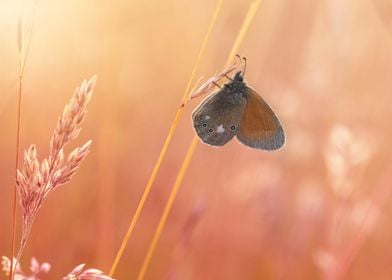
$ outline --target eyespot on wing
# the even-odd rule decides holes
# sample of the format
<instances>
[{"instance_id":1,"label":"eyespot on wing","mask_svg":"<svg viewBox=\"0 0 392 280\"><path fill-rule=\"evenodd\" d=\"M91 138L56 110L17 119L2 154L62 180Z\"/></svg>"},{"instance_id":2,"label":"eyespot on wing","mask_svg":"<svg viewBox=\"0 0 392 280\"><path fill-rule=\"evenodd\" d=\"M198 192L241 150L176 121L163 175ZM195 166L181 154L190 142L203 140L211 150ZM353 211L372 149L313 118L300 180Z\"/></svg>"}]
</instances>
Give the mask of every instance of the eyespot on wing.
<instances>
[{"instance_id":1,"label":"eyespot on wing","mask_svg":"<svg viewBox=\"0 0 392 280\"><path fill-rule=\"evenodd\" d=\"M239 127L242 117L246 102L245 98L241 98L225 91L225 89L222 89L206 98L195 110L192 115L193 125L196 133L203 143L215 146L222 146L231 140L238 131L230 129L232 126Z\"/></svg>"}]
</instances>

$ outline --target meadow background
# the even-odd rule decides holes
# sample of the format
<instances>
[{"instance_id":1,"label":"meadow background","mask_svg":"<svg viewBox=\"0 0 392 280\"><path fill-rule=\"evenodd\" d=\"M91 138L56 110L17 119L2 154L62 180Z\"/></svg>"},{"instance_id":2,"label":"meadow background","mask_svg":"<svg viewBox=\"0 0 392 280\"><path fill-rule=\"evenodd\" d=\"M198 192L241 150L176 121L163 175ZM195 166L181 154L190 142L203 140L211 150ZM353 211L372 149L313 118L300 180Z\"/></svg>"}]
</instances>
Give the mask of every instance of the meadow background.
<instances>
[{"instance_id":1,"label":"meadow background","mask_svg":"<svg viewBox=\"0 0 392 280\"><path fill-rule=\"evenodd\" d=\"M248 58L247 80L264 98L279 115L287 134L287 142L284 148L274 153L251 150L233 141L219 149L200 144L197 148L145 279L371 279L392 279L392 180L391 147L392 2L387 0L327 1L301 0L262 1L240 49L240 54ZM22 110L21 149L25 150L30 144L37 144L40 159L47 156L50 138L59 115L81 81L97 73L98 81L81 134L74 145L93 139L92 151L71 182L52 193L38 214L22 260L22 266L27 270L32 256L52 264L52 271L41 279L60 279L81 262L108 272L157 158L178 107L215 6L215 1L76 1L38 0L35 9L33 32L25 72ZM31 20L32 1L0 0L0 255L10 255L12 193L14 171L18 70L17 24L23 3ZM187 105L145 208L115 275L116 279L134 279L138 273L153 233L187 149L194 135L190 119L191 112L203 98L197 98ZM223 1L222 9L196 76L207 78L223 68L251 1ZM340 278L333 273L343 271Z\"/></svg>"}]
</instances>

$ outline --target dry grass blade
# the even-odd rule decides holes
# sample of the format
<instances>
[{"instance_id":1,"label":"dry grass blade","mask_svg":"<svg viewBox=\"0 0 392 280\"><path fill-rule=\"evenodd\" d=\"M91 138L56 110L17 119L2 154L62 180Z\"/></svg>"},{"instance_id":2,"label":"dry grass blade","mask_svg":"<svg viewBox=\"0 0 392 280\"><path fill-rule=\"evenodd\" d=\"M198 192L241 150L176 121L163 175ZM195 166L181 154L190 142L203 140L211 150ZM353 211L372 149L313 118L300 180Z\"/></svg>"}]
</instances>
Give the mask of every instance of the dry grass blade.
<instances>
[{"instance_id":1,"label":"dry grass blade","mask_svg":"<svg viewBox=\"0 0 392 280\"><path fill-rule=\"evenodd\" d=\"M170 194L164 210L149 246L147 253L145 257L140 271L137 280L143 280L148 268L155 250L158 241L164 227L166 223L167 219L172 207L177 194L179 190L186 172L191 161L195 150L199 141L198 137L194 136L191 144L188 149L187 153L181 167L176 179L175 183ZM250 24L253 20L261 0L256 0L251 3L250 7L242 25L239 33L234 44L226 64L230 63L233 59L239 48L248 29Z\"/></svg>"},{"instance_id":2,"label":"dry grass blade","mask_svg":"<svg viewBox=\"0 0 392 280\"><path fill-rule=\"evenodd\" d=\"M109 276L113 276L115 272L125 249L131 236L147 199L151 189L161 165L162 161L165 156L174 133L180 118L183 112L185 103L189 98L191 86L193 82L196 71L200 62L202 56L206 47L223 3L223 0L218 0L216 6L214 13L211 20L206 34L192 70L191 75L186 88L182 100L182 105L179 107L172 123L168 134L157 161L155 165L139 202L134 215L131 220L127 231L123 239L110 270Z\"/></svg>"},{"instance_id":3,"label":"dry grass blade","mask_svg":"<svg viewBox=\"0 0 392 280\"><path fill-rule=\"evenodd\" d=\"M229 74L234 70L236 69L236 63L233 63L228 66L220 73L215 75L209 79L199 87L191 93L190 98L191 99L195 98L202 95L210 93L216 86L217 82L218 83Z\"/></svg>"},{"instance_id":4,"label":"dry grass blade","mask_svg":"<svg viewBox=\"0 0 392 280\"><path fill-rule=\"evenodd\" d=\"M87 113L86 107L89 102L96 83L96 76L88 81L84 81L80 88L76 89L71 100L64 110L57 123L54 133L50 142L50 153L49 157L39 162L35 145L31 145L24 154L24 161L22 169L17 172L16 184L19 195L23 213L23 225L21 245L16 259L18 262L25 246L33 223L37 213L49 193L59 186L69 181L87 155L91 145L91 141L86 142L83 146L77 148L71 152L67 158L65 158L64 151L64 147L78 136L80 132L82 123Z\"/></svg>"},{"instance_id":5,"label":"dry grass blade","mask_svg":"<svg viewBox=\"0 0 392 280\"><path fill-rule=\"evenodd\" d=\"M137 279L138 280L143 280L146 273L148 266L151 260L160 236L166 222L172 206L176 197L172 193L177 193L180 187L186 171L190 163L197 145L196 144L199 140L196 138L194 138L192 144L188 150L183 163L177 177L171 194L166 205L152 240L149 247L145 258Z\"/></svg>"},{"instance_id":6,"label":"dry grass blade","mask_svg":"<svg viewBox=\"0 0 392 280\"><path fill-rule=\"evenodd\" d=\"M15 166L15 179L17 178L19 162L19 155L20 137L21 115L22 93L23 70L25 63L24 46L23 37L24 33L23 24L23 16L21 16L18 21L17 32L17 40L19 59L19 85L18 98L17 121L16 143ZM17 194L16 183L13 189L12 219L12 228L11 249L11 253L10 270L9 279L12 280L14 275L13 276L14 260L15 249L16 231L16 215L17 211L16 207L17 201Z\"/></svg>"},{"instance_id":7,"label":"dry grass blade","mask_svg":"<svg viewBox=\"0 0 392 280\"><path fill-rule=\"evenodd\" d=\"M22 53L22 44L23 40L22 29L22 17L20 17L18 21L17 30L17 41L18 49L19 53Z\"/></svg>"}]
</instances>

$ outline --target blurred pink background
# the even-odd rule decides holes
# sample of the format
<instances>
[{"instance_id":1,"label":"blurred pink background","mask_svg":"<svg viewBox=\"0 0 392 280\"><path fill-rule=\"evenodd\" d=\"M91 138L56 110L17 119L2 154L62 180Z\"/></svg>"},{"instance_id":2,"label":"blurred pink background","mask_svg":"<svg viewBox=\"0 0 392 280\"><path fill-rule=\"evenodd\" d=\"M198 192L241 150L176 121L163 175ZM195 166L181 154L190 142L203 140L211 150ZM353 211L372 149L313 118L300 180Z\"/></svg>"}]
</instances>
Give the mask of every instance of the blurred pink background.
<instances>
[{"instance_id":1,"label":"blurred pink background","mask_svg":"<svg viewBox=\"0 0 392 280\"><path fill-rule=\"evenodd\" d=\"M263 96L279 116L288 135L285 147L274 153L251 150L233 140L221 149L199 144L177 198L145 279L313 279L391 279L392 237L391 163L391 141L392 3L386 0L330 1L279 1L263 1L240 49L240 54L248 58L247 82ZM37 143L40 159L47 156L49 141L59 115L81 81L97 73L98 82L81 135L75 145L93 140L92 151L71 182L52 193L39 212L22 260L22 266L27 272L31 256L52 263L52 270L41 279L60 279L81 262L108 272L158 156L178 107L215 6L215 1L42 1L36 3L33 31L25 73L22 112L21 150ZM0 4L0 132L0 187L0 255L10 255L12 192L14 169L18 72L17 23L23 4L27 21L32 21L33 1L2 0ZM115 275L116 279L135 279L187 149L194 135L190 119L191 112L203 98L198 98L187 105L145 208ZM251 1L224 1L218 20L196 76L207 78L223 68ZM335 278L334 273L340 269L342 278Z\"/></svg>"}]
</instances>

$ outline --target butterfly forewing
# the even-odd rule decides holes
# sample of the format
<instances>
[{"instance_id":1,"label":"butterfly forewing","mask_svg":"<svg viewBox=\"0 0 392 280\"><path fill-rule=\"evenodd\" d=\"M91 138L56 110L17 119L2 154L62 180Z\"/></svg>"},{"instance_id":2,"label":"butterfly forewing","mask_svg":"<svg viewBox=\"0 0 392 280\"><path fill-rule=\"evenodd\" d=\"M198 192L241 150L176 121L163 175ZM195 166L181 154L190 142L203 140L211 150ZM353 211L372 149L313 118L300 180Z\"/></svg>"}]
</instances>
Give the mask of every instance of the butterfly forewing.
<instances>
[{"instance_id":1,"label":"butterfly forewing","mask_svg":"<svg viewBox=\"0 0 392 280\"><path fill-rule=\"evenodd\" d=\"M239 94L234 94L230 93L224 88L209 97L203 102L199 106L192 114L193 125L198 135L204 143L216 146L222 146L234 137L239 128L243 113L245 108L246 100L244 97Z\"/></svg>"},{"instance_id":2,"label":"butterfly forewing","mask_svg":"<svg viewBox=\"0 0 392 280\"><path fill-rule=\"evenodd\" d=\"M250 147L266 150L275 150L283 146L285 139L284 132L279 120L275 114L265 101L251 88L247 87L247 101L243 115L237 135L238 140L242 143Z\"/></svg>"}]
</instances>

